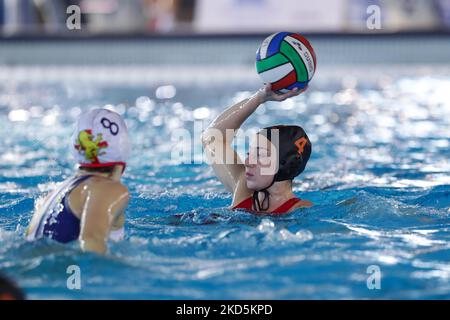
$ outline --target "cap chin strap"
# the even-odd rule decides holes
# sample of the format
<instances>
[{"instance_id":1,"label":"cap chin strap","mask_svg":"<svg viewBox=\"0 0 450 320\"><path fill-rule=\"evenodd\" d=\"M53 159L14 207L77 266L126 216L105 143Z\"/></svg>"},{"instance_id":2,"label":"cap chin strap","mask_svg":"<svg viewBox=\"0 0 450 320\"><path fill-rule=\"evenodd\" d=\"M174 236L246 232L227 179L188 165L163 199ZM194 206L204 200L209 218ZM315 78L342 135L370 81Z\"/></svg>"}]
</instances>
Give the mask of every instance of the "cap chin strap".
<instances>
[{"instance_id":1,"label":"cap chin strap","mask_svg":"<svg viewBox=\"0 0 450 320\"><path fill-rule=\"evenodd\" d=\"M275 178L274 178L271 183L270 185L263 189L259 190L255 190L253 194L253 206L256 211L266 211L268 210L270 206L270 202L269 198L270 194L267 189L269 189L275 182ZM260 191L264 193L264 197L262 201L259 200L259 195Z\"/></svg>"}]
</instances>

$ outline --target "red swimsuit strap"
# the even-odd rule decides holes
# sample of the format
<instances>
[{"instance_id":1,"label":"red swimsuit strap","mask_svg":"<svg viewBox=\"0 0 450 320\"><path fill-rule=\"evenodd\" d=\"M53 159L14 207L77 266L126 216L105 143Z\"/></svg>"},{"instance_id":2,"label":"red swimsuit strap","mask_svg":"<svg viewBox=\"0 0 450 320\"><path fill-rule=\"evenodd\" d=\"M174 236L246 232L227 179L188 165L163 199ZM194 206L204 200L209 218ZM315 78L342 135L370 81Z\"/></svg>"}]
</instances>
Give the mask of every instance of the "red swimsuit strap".
<instances>
[{"instance_id":1,"label":"red swimsuit strap","mask_svg":"<svg viewBox=\"0 0 450 320\"><path fill-rule=\"evenodd\" d=\"M250 197L244 200L234 207L234 209L241 209L252 210L253 202L253 201L252 197Z\"/></svg>"},{"instance_id":2,"label":"red swimsuit strap","mask_svg":"<svg viewBox=\"0 0 450 320\"><path fill-rule=\"evenodd\" d=\"M272 212L272 214L281 214L286 213L296 204L302 200L298 198L292 198L288 200L283 204Z\"/></svg>"},{"instance_id":3,"label":"red swimsuit strap","mask_svg":"<svg viewBox=\"0 0 450 320\"><path fill-rule=\"evenodd\" d=\"M302 200L298 198L291 198L271 213L274 214L280 214L287 213L294 205L300 201ZM248 210L253 211L253 199L254 198L250 197L244 200L234 207L234 209L244 209Z\"/></svg>"}]
</instances>

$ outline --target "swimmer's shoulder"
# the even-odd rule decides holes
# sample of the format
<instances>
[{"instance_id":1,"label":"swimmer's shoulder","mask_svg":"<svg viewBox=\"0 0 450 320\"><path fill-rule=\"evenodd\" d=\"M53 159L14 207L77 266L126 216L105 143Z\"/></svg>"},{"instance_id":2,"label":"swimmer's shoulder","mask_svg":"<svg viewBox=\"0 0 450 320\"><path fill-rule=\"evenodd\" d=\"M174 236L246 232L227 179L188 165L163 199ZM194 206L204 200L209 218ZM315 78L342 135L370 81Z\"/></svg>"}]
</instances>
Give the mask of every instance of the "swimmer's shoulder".
<instances>
[{"instance_id":1,"label":"swimmer's shoulder","mask_svg":"<svg viewBox=\"0 0 450 320\"><path fill-rule=\"evenodd\" d=\"M303 199L299 199L301 200L299 201L292 207L291 211L300 208L309 208L313 206L313 203L311 201Z\"/></svg>"},{"instance_id":2,"label":"swimmer's shoulder","mask_svg":"<svg viewBox=\"0 0 450 320\"><path fill-rule=\"evenodd\" d=\"M85 182L93 186L100 186L105 187L109 189L128 192L128 189L122 182L110 179L105 177L99 176L92 176Z\"/></svg>"},{"instance_id":3,"label":"swimmer's shoulder","mask_svg":"<svg viewBox=\"0 0 450 320\"><path fill-rule=\"evenodd\" d=\"M99 199L107 206L114 205L120 207L125 207L129 200L129 193L128 188L119 181L115 181L110 179L98 176L92 176L78 185L71 193L69 197L69 203L70 207L76 216L80 217L86 202L90 200L95 202Z\"/></svg>"},{"instance_id":4,"label":"swimmer's shoulder","mask_svg":"<svg viewBox=\"0 0 450 320\"><path fill-rule=\"evenodd\" d=\"M101 197L106 200L107 199L111 199L114 201L118 198L124 198L124 200L128 200L129 196L129 190L124 184L119 181L112 180L104 177L98 176L91 176L87 181L83 182L80 188L88 190L92 193Z\"/></svg>"}]
</instances>

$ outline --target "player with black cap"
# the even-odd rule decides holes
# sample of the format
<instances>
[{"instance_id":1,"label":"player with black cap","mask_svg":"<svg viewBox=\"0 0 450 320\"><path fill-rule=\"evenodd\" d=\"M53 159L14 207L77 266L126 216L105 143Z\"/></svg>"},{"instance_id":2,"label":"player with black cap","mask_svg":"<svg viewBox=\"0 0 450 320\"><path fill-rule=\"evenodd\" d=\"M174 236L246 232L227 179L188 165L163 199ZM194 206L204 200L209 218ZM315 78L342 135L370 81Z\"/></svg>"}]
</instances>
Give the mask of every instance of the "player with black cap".
<instances>
[{"instance_id":1,"label":"player with black cap","mask_svg":"<svg viewBox=\"0 0 450 320\"><path fill-rule=\"evenodd\" d=\"M309 201L300 199L292 192L292 180L304 171L312 150L312 145L306 133L300 126L292 125L278 125L265 128L260 130L251 144L247 157L243 164L231 145L234 135L248 117L263 103L267 101L281 101L299 94L305 90L294 89L284 94L274 93L268 84L249 98L244 100L229 108L216 118L204 132L202 136L202 141L215 173L227 189L233 193L232 209L244 209L255 213L278 214L287 213L301 207L308 207L313 204Z\"/></svg>"}]
</instances>

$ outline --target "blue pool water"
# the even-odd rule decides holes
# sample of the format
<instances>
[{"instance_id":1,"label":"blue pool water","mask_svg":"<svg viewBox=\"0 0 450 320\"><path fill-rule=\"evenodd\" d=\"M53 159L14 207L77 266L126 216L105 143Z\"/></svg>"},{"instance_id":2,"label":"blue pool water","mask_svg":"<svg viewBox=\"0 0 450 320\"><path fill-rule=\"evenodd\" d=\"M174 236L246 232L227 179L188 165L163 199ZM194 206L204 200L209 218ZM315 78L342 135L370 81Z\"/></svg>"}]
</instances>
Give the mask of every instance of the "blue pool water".
<instances>
[{"instance_id":1,"label":"blue pool water","mask_svg":"<svg viewBox=\"0 0 450 320\"><path fill-rule=\"evenodd\" d=\"M378 298L419 299L450 298L450 77L410 75L379 76L365 81L354 78L337 77L318 80L307 94L280 104L270 103L260 109L246 124L246 128L255 128L277 123L295 123L303 126L313 142L313 153L306 170L294 183L297 196L313 201L315 205L283 217L259 217L226 209L232 200L205 163L177 163L171 155L177 143L174 133L177 128L185 128L194 136L194 120L209 122L224 108L256 88L256 83L239 84L183 85L161 88L148 85L120 86L113 83L98 83L84 86L76 83L1 83L0 95L0 269L16 280L30 298L97 299L317 299ZM110 253L105 256L83 253L74 245L65 246L47 241L28 243L22 237L31 216L34 204L41 195L72 174L74 166L67 151L72 124L80 112L96 106L107 106L123 113L127 121L133 142L132 155L124 179L132 194L127 216L127 237L123 242L110 244ZM79 265L81 272L82 290L69 290L66 286L68 265ZM369 290L367 286L368 268L374 265L381 270L381 289ZM191 143L195 161L201 154L198 137Z\"/></svg>"}]
</instances>

